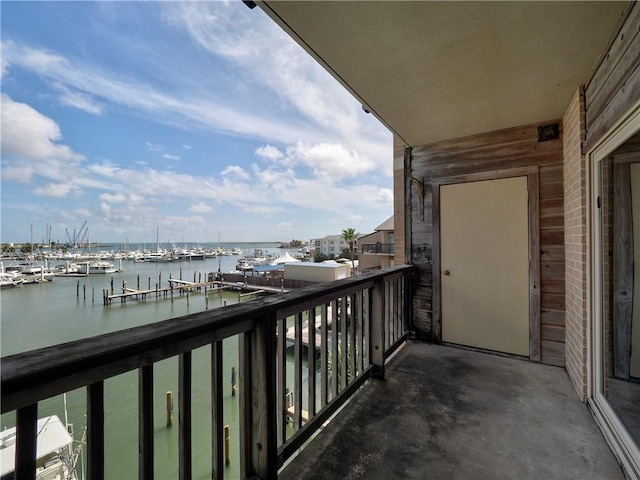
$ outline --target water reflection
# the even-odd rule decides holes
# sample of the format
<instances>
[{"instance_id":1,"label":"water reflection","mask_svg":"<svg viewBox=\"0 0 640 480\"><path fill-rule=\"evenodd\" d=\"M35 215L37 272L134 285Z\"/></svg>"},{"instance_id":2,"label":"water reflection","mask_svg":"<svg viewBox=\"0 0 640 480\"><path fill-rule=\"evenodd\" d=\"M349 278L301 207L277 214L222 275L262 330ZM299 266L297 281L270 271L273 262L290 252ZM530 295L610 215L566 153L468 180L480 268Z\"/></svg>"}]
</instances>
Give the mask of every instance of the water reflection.
<instances>
[{"instance_id":1,"label":"water reflection","mask_svg":"<svg viewBox=\"0 0 640 480\"><path fill-rule=\"evenodd\" d=\"M638 133L603 161L601 170L602 180L601 215L603 238L603 373L603 394L636 444L640 446L640 133Z\"/></svg>"}]
</instances>

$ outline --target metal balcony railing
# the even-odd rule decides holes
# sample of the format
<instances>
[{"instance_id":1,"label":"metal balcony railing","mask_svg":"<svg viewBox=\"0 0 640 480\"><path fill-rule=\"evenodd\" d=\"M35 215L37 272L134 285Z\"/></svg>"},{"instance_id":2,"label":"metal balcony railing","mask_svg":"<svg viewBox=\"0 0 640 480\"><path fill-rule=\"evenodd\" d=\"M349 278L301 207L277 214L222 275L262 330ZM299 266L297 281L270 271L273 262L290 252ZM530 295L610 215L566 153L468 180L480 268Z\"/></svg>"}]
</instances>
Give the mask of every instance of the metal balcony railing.
<instances>
[{"instance_id":1,"label":"metal balcony railing","mask_svg":"<svg viewBox=\"0 0 640 480\"><path fill-rule=\"evenodd\" d=\"M64 344L1 358L2 413L16 411L17 440L15 479L35 479L36 461L36 433L38 402L80 388L85 388L87 396L87 479L104 479L105 457L105 379L131 371L138 371L138 473L139 478L154 478L153 384L155 363L178 356L179 455L178 470L180 479L192 478L192 421L210 421L212 426L212 478L224 479L224 436L222 390L222 340L239 335L240 477L276 478L280 467L371 377L384 377L385 360L405 341L408 329L411 266L399 266L334 282L316 285L287 293ZM211 419L191 418L192 350L207 345L211 346ZM286 360L287 338L293 339L294 359L293 366L294 388L291 394L286 387L287 369L291 369ZM310 351L319 351L319 355L308 355L307 366L302 360L305 341ZM288 419L293 421L293 431L286 428ZM303 383L309 384L303 397Z\"/></svg>"},{"instance_id":2,"label":"metal balcony railing","mask_svg":"<svg viewBox=\"0 0 640 480\"><path fill-rule=\"evenodd\" d=\"M366 254L379 254L394 255L394 244L375 243L373 244L364 244L360 245L361 253Z\"/></svg>"}]
</instances>

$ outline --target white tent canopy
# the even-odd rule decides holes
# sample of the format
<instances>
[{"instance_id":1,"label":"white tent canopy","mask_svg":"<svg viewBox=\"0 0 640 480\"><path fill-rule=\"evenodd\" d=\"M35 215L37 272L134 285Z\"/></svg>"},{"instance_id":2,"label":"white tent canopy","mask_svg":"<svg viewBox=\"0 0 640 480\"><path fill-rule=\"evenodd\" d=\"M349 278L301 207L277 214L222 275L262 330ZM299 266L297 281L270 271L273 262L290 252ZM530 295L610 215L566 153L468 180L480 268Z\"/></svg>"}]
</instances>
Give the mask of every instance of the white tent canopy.
<instances>
[{"instance_id":1,"label":"white tent canopy","mask_svg":"<svg viewBox=\"0 0 640 480\"><path fill-rule=\"evenodd\" d=\"M294 262L298 262L301 260L296 259L290 255L286 250L285 253L276 259L270 264L273 265L277 265L289 263Z\"/></svg>"}]
</instances>

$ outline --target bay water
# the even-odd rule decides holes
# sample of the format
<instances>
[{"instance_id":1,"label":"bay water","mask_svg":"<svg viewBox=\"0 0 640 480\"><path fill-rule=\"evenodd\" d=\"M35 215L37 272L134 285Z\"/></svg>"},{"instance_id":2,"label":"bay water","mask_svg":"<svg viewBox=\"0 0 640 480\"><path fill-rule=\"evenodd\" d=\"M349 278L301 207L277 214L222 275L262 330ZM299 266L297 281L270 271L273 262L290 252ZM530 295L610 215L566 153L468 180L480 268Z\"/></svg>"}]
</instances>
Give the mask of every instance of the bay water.
<instances>
[{"instance_id":1,"label":"bay water","mask_svg":"<svg viewBox=\"0 0 640 480\"><path fill-rule=\"evenodd\" d=\"M207 307L204 293L190 293L188 301L186 295L174 294L174 301L150 296L145 301L128 299L124 305L115 299L110 307L103 306L102 289L110 289L112 277L115 293L121 292L123 280L131 288L145 289L161 281L161 286L168 286L168 277L193 281L194 276L205 281L208 273L234 271L239 256L221 256L198 261L161 263L122 261L123 271L110 275L93 275L86 277L57 277L51 282L3 289L0 294L0 349L3 356L55 345L64 350L64 343L202 311ZM105 478L126 480L137 478L138 458L138 373L134 371L105 380ZM154 365L155 479L176 479L178 474L178 358L170 358ZM193 478L211 478L211 348L207 346L193 351L193 386L192 397L193 441ZM231 462L225 472L225 478L239 478L238 449L239 397L231 395L231 368L238 368L238 339L234 337L223 341L223 370L227 376L223 382L224 422L231 427ZM65 422L65 409L74 428L76 440L80 439L86 424L86 389L80 389L66 394L67 408L62 395L40 402L38 408L39 418L56 413ZM209 310L238 302L238 292L208 293ZM166 427L166 391L174 392L174 427ZM15 426L14 412L1 416L1 429ZM285 251L277 248L278 244L262 244L264 254L280 255Z\"/></svg>"}]
</instances>

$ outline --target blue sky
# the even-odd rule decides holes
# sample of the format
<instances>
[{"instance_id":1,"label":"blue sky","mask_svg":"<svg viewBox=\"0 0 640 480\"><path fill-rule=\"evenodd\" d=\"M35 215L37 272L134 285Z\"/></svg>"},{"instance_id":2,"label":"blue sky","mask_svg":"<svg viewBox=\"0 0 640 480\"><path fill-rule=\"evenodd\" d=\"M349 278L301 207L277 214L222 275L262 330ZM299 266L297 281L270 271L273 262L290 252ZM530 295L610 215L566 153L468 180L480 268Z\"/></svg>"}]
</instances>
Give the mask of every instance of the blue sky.
<instances>
[{"instance_id":1,"label":"blue sky","mask_svg":"<svg viewBox=\"0 0 640 480\"><path fill-rule=\"evenodd\" d=\"M222 241L281 241L319 237L351 227L366 234L392 214L392 135L258 8L250 10L239 0L224 2L1 2L2 78L1 242L29 242L32 223L35 242L46 238L47 224L52 228L52 240L66 240L65 227L71 232L86 220L92 242L151 242L159 228L161 241L218 241L218 231Z\"/></svg>"}]
</instances>

